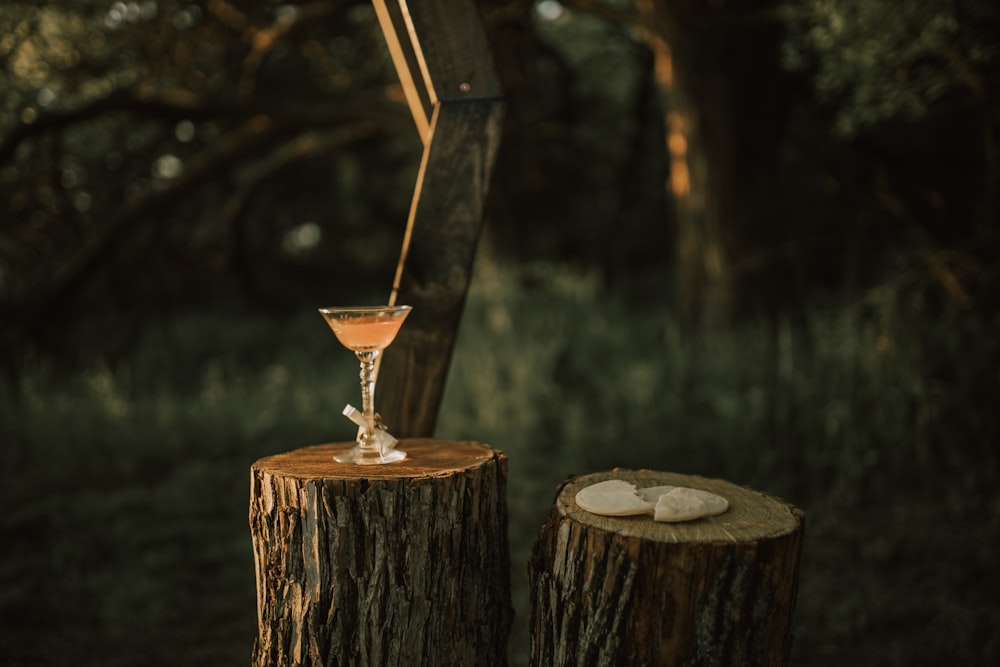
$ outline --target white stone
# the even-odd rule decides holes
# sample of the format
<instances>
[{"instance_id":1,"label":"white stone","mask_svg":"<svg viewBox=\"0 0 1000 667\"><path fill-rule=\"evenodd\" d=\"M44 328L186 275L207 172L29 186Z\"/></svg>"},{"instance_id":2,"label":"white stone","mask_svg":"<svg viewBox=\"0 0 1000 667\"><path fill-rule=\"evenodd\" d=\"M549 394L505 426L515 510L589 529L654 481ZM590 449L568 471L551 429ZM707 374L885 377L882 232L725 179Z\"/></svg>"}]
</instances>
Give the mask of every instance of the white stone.
<instances>
[{"instance_id":1,"label":"white stone","mask_svg":"<svg viewBox=\"0 0 1000 667\"><path fill-rule=\"evenodd\" d=\"M575 497L576 504L586 511L596 514L608 516L627 516L653 513L654 502L645 499L638 494L634 485L622 480L608 480L591 485L580 490Z\"/></svg>"},{"instance_id":2,"label":"white stone","mask_svg":"<svg viewBox=\"0 0 1000 667\"><path fill-rule=\"evenodd\" d=\"M667 485L664 486L659 486L640 488L636 491L642 498L653 505L656 504L661 496L679 487Z\"/></svg>"},{"instance_id":3,"label":"white stone","mask_svg":"<svg viewBox=\"0 0 1000 667\"><path fill-rule=\"evenodd\" d=\"M720 514L728 510L729 506L728 500L711 492L684 487L676 487L671 490L659 496L654 512L654 520L665 522L678 522L694 520Z\"/></svg>"},{"instance_id":4,"label":"white stone","mask_svg":"<svg viewBox=\"0 0 1000 667\"><path fill-rule=\"evenodd\" d=\"M580 508L592 513L607 516L632 516L646 514L661 522L684 522L717 515L729 510L729 501L716 494L698 489L665 485L641 488L623 480L608 480L585 487L576 494L576 503Z\"/></svg>"}]
</instances>

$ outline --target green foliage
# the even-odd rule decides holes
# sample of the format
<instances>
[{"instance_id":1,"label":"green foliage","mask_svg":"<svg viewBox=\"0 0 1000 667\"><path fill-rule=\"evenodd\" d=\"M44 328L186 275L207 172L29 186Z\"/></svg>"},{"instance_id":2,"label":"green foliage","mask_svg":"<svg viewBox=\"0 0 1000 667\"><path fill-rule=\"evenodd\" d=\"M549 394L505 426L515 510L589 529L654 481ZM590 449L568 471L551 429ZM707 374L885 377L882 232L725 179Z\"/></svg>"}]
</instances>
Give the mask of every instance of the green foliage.
<instances>
[{"instance_id":1,"label":"green foliage","mask_svg":"<svg viewBox=\"0 0 1000 667\"><path fill-rule=\"evenodd\" d=\"M539 264L515 273L481 260L459 340L442 411L440 430L446 438L486 440L510 456L511 543L518 619L529 615L525 564L558 483L571 475L620 467L660 469L725 478L787 498L806 508L809 523L797 635L797 664L814 664L821 658L858 664L929 664L961 654L973 660L989 632L986 620L972 621L961 647L953 646L951 629L976 615L955 591L975 589L975 584L946 575L953 567L943 564L930 593L941 611L934 615L924 600L922 548L937 548L943 563L964 560L987 579L990 556L976 535L976 520L957 542L933 547L912 536L913 522L965 525L956 519L985 505L996 530L1000 427L985 398L997 393L995 372L972 360L997 359L1000 322L959 318L937 321L890 290L877 290L852 303L813 306L800 320L747 323L733 330L685 332L665 302L647 299L637 302L605 289L596 274ZM934 616L925 642L915 642L899 629ZM868 632L878 637L855 656L841 651ZM522 656L527 636L524 624L515 627L512 656ZM974 604L992 620L1000 617L986 594ZM844 591L843 571L857 571L857 580ZM905 551L914 538L921 544L913 554ZM985 654L996 656L1000 650L995 641ZM882 580L891 569L891 586Z\"/></svg>"},{"instance_id":2,"label":"green foliage","mask_svg":"<svg viewBox=\"0 0 1000 667\"><path fill-rule=\"evenodd\" d=\"M7 65L0 74L0 229L0 310L27 329L53 323L32 308L56 300L79 303L81 309L190 303L235 295L273 306L286 307L295 296L336 299L330 284L347 284L346 276L391 281L421 146L403 105L388 96L395 77L370 3L235 3L118 2L90 0L86 2L4 3L0 8L0 56Z\"/></svg>"},{"instance_id":3,"label":"green foliage","mask_svg":"<svg viewBox=\"0 0 1000 667\"><path fill-rule=\"evenodd\" d=\"M999 321L966 318L938 325L890 290L875 290L857 301L837 307L816 305L799 319L784 318L776 323L749 322L730 330L685 333L665 301L632 302L603 287L596 274L541 265L528 267L518 279L484 261L480 265L458 345L440 428L459 438L485 433L496 442L516 441L553 459L547 473L559 479L574 472L618 466L645 466L722 475L792 498L814 499L806 482L823 481L824 497L843 505L869 501L883 485L904 472L918 477L936 474L946 465L957 475L965 462L991 456L985 434L957 449L947 443L956 413L980 407L975 397L992 382L989 372L972 365L944 362L955 354L991 359L999 352L992 336ZM518 280L528 281L530 289L509 289ZM984 471L967 472L973 479Z\"/></svg>"},{"instance_id":4,"label":"green foliage","mask_svg":"<svg viewBox=\"0 0 1000 667\"><path fill-rule=\"evenodd\" d=\"M1000 650L988 637L998 618L990 545L997 532L1000 423L994 410L1000 321L933 316L885 290L851 303L816 306L797 321L748 323L732 331L686 332L663 301L633 298L605 289L596 273L538 263L512 271L484 256L478 265L442 408L439 436L487 442L508 454L510 527L517 616L511 650L513 664L525 664L528 613L527 558L558 483L570 475L620 466L652 468L721 477L787 498L807 510L808 524L796 629L797 663L934 664L950 659L987 665ZM254 631L253 571L246 522L247 470L257 457L354 435L339 409L357 398L355 363L313 312L277 320L250 313L217 312L167 318L142 331L130 353L106 359L99 340L85 341L90 361L70 371L40 356L20 359L17 381L0 390L0 437L3 441L0 539L8 548L0 565L0 646L9 664L228 664L246 659ZM920 625L923 639L914 642L910 629Z\"/></svg>"},{"instance_id":5,"label":"green foliage","mask_svg":"<svg viewBox=\"0 0 1000 667\"><path fill-rule=\"evenodd\" d=\"M523 261L557 258L584 266L598 266L616 278L626 278L633 266L659 264L671 251L671 229L664 185L667 172L662 116L652 76L652 55L629 25L606 20L554 3L540 3L488 28L494 32L493 52L508 104L505 127L492 183L489 216L490 235L499 251Z\"/></svg>"},{"instance_id":6,"label":"green foliage","mask_svg":"<svg viewBox=\"0 0 1000 667\"><path fill-rule=\"evenodd\" d=\"M72 2L2 3L0 140L26 133L0 167L0 305L28 303L107 232L111 240L73 295L48 309L53 325L11 354L9 383L0 387L0 544L0 653L7 664L234 664L246 660L254 627L253 574L246 524L247 468L257 457L328 440L350 440L353 429L338 413L344 402L357 400L356 367L313 311L298 316L300 301L384 299L420 149L408 122L396 127L384 93L391 80L368 3L255 3L243 17L255 31L276 28L303 8L333 12L323 20L302 21L259 62L221 3L157 3L159 14L142 15L152 3ZM498 10L496 53L510 99L491 212L491 239L503 253L530 258L571 257L573 269L544 260L514 268L492 255L480 259L442 407L440 436L485 441L507 452L517 621L511 656L525 660L528 554L557 484L571 474L620 466L648 467L722 477L791 499L809 513L796 635L799 664L993 664L1000 651L990 632L1000 621L989 545L997 541L1000 424L995 410L1000 320L973 312L994 281L992 207L981 195L980 135L962 125L961 147L948 134L924 161L907 151L926 142L896 140L907 149L872 167L820 150L822 161L846 165L830 177L798 160L784 198L802 229L768 251L780 256L805 238L818 252L800 254L793 284L840 260L883 278L900 245L916 245L907 289L885 286L722 330L686 331L665 297L672 234L665 210L662 112L651 89L650 54L622 27L570 10L547 22ZM997 25L988 2L804 0L786 7L789 66L809 70L845 134L927 110L965 93L975 96L996 56L984 34ZM245 142L247 151L217 162L184 190L169 190L229 142ZM234 306L243 290L292 314L267 316ZM977 278L935 242L978 248ZM240 131L262 113L275 123L260 145ZM812 242L822 218L844 246ZM959 297L918 302L909 293L936 294L943 285ZM109 107L82 120L59 120L94 104ZM607 287L614 268L637 293ZM391 132L369 136L369 112ZM162 84L161 96L141 97L151 80ZM926 235L911 217L932 216Z\"/></svg>"},{"instance_id":7,"label":"green foliage","mask_svg":"<svg viewBox=\"0 0 1000 667\"><path fill-rule=\"evenodd\" d=\"M4 444L0 500L7 509L0 525L5 554L0 564L0 650L9 665L210 665L237 664L248 661L254 626L253 568L246 525L247 480L250 463L260 456L310 444L353 437L353 428L338 416L344 402L356 394L356 361L335 342L318 313L278 321L253 315L217 312L214 316L176 316L146 328L130 350L107 358L102 338L89 338L90 360L74 371L41 357L21 358L16 382L1 389L0 438Z\"/></svg>"},{"instance_id":8,"label":"green foliage","mask_svg":"<svg viewBox=\"0 0 1000 667\"><path fill-rule=\"evenodd\" d=\"M950 93L966 91L980 96L984 93L983 68L997 60L997 49L986 26L974 23L975 18L989 18L989 4L976 0L909 0L901 3L891 0L803 0L784 4L780 12L788 33L784 50L786 66L794 70L809 70L815 89L822 99L833 102L836 131L845 137L890 119L912 119L924 117L933 104Z\"/></svg>"}]
</instances>

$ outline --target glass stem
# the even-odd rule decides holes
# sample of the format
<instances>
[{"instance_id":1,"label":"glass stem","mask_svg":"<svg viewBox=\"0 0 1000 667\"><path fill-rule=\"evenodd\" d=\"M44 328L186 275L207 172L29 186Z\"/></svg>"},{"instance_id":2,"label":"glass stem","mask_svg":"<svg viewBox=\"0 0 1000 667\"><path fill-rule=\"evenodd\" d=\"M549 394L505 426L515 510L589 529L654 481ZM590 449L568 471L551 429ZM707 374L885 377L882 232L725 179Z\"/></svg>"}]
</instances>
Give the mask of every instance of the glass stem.
<instances>
[{"instance_id":1,"label":"glass stem","mask_svg":"<svg viewBox=\"0 0 1000 667\"><path fill-rule=\"evenodd\" d=\"M357 356L361 364L360 371L360 377L363 405L363 417L365 424L365 432L361 440L358 444L363 447L376 447L375 435L374 398L376 378L375 362L379 354L378 350L363 352L358 352Z\"/></svg>"}]
</instances>

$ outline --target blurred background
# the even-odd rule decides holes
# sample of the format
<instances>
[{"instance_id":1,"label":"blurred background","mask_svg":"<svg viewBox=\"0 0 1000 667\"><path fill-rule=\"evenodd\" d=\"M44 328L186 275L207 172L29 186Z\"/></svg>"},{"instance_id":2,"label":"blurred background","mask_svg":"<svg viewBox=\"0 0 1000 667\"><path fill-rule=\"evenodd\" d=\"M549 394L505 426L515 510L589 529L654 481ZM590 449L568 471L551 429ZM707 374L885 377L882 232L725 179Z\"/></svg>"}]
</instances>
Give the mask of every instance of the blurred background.
<instances>
[{"instance_id":1,"label":"blurred background","mask_svg":"<svg viewBox=\"0 0 1000 667\"><path fill-rule=\"evenodd\" d=\"M486 442L507 453L515 616L510 663L527 664L527 556L559 482L571 475L616 467L641 467L725 478L782 497L808 513L792 656L794 665L992 665L1000 662L1000 585L993 562L1000 537L1000 228L997 223L1000 182L1000 10L992 0L484 0L479 2L508 108L480 249L438 423L438 437ZM422 149L371 8L366 2L7 0L0 6L0 407L0 665L240 665L248 662L256 626L253 567L247 518L248 468L260 456L354 436L340 409L357 396L356 364L314 311L320 305L386 301L390 290Z\"/></svg>"}]
</instances>

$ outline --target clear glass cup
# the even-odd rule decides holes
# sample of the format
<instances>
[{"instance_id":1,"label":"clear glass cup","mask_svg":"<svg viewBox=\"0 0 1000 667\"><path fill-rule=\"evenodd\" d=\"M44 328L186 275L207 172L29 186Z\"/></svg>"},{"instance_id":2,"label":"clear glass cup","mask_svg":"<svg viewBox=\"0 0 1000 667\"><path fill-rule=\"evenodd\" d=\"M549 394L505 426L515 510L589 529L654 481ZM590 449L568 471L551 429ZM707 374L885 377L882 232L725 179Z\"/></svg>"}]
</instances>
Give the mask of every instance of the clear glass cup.
<instances>
[{"instance_id":1,"label":"clear glass cup","mask_svg":"<svg viewBox=\"0 0 1000 667\"><path fill-rule=\"evenodd\" d=\"M339 462L367 465L385 464L403 460L407 453L395 448L395 439L389 436L379 417L374 411L374 398L376 382L376 361L383 350L391 344L411 310L410 306L391 306L329 307L318 310L344 347L354 352L360 363L360 376L363 406L362 415L363 424L359 429L355 448L334 457Z\"/></svg>"}]
</instances>

